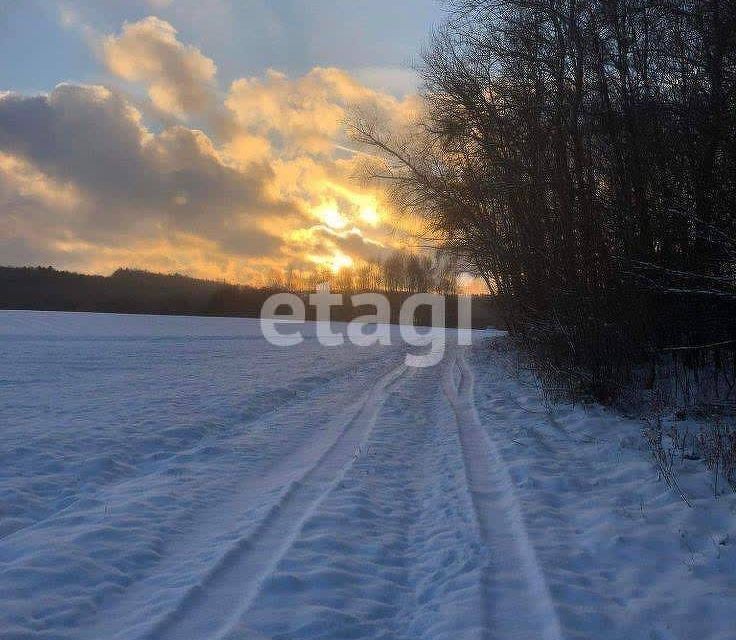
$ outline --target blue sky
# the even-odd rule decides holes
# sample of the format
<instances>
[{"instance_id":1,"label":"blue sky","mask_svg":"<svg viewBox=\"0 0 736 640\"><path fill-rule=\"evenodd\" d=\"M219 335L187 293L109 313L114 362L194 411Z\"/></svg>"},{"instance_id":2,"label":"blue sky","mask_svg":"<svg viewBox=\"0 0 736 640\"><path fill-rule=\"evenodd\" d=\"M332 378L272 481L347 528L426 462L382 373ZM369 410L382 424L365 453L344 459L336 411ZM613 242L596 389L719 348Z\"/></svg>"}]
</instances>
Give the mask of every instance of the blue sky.
<instances>
[{"instance_id":1,"label":"blue sky","mask_svg":"<svg viewBox=\"0 0 736 640\"><path fill-rule=\"evenodd\" d=\"M198 47L217 62L221 82L226 84L240 76L261 74L266 68L274 68L289 74L301 74L316 66L337 66L351 71L373 84L382 83L396 93L410 83L409 70L433 26L443 16L440 0L126 0L72 0L57 2L46 0L0 0L0 87L5 90L32 92L50 89L60 82L100 82L102 71L94 51L86 40L81 24L103 35L118 32L125 21L136 21L152 14L173 23L182 39ZM75 26L63 25L64 15L73 16L79 23Z\"/></svg>"}]
</instances>

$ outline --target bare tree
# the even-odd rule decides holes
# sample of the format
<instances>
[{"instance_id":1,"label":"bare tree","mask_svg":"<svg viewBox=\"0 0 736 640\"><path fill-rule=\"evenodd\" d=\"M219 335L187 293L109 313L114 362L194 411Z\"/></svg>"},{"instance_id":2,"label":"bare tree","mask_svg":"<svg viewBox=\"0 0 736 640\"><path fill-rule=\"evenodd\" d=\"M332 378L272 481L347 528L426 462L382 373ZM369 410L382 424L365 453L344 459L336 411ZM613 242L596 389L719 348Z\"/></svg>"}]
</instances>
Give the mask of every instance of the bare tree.
<instances>
[{"instance_id":1,"label":"bare tree","mask_svg":"<svg viewBox=\"0 0 736 640\"><path fill-rule=\"evenodd\" d=\"M482 279L501 300L509 326L550 367L605 399L639 367L656 360L665 348L730 343L736 338L735 272L736 204L736 4L727 0L453 0L448 21L424 56L424 115L412 130L395 134L368 114L358 114L352 124L353 137L382 158L367 162L366 174L387 184L399 211L422 218L429 240ZM410 284L400 281L398 262L386 272L388 289L415 286L420 270L412 262ZM717 361L733 361L733 347L725 346Z\"/></svg>"}]
</instances>

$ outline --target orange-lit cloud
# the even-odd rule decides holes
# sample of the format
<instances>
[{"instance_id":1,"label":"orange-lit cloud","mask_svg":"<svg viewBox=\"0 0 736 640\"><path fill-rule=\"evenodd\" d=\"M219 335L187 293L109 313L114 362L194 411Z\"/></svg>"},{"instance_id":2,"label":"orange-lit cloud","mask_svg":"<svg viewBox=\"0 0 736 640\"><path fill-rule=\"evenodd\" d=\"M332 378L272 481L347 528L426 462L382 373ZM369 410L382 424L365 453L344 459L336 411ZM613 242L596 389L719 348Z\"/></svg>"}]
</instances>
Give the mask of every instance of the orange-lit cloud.
<instances>
[{"instance_id":1,"label":"orange-lit cloud","mask_svg":"<svg viewBox=\"0 0 736 640\"><path fill-rule=\"evenodd\" d=\"M216 64L200 51L179 41L175 27L157 17L125 24L120 34L102 38L100 45L107 68L114 76L146 90L154 110L137 105L118 88L65 84L40 97L0 93L0 208L7 220L0 227L0 248L16 262L51 263L63 268L107 272L121 265L258 283L267 269L327 267L336 270L360 261L378 258L403 241L381 189L363 187L353 180L357 160L345 133L345 119L355 107L378 114L382 121L402 128L414 117L418 103L414 95L402 100L366 87L342 69L316 68L294 79L276 71L237 80L218 98ZM208 133L185 124L195 118L213 129ZM175 117L148 122L157 113Z\"/></svg>"},{"instance_id":2,"label":"orange-lit cloud","mask_svg":"<svg viewBox=\"0 0 736 640\"><path fill-rule=\"evenodd\" d=\"M182 44L177 38L177 31L170 23L155 17L149 17L137 22L125 24L119 36L109 36L104 39L102 48L108 69L117 76L129 81L147 83L150 97L155 106L165 112L181 117L188 113L200 113L211 105L216 66L212 60L201 53L197 48Z\"/></svg>"}]
</instances>

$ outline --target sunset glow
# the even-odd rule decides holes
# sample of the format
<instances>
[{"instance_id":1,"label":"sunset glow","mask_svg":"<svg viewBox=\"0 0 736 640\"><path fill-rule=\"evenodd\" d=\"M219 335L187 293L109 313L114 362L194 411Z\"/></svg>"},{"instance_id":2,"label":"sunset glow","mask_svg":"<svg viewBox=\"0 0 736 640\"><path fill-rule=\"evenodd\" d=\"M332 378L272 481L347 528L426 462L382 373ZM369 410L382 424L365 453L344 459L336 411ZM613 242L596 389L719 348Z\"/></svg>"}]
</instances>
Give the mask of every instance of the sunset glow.
<instances>
[{"instance_id":1,"label":"sunset glow","mask_svg":"<svg viewBox=\"0 0 736 640\"><path fill-rule=\"evenodd\" d=\"M330 65L296 69L222 69L219 42L180 30L184 3L148 5L161 15L126 15L117 21L99 24L84 2L68 1L59 9L58 28L87 47L90 60L88 72L69 76L94 78L88 85L59 77L46 94L0 92L0 204L7 213L2 229L13 249L6 261L21 264L51 264L60 269L108 273L123 266L240 282L261 283L265 271L292 269L307 272L319 265L335 271L380 257L410 241L410 230L399 225L378 186L366 187L354 179L361 159L345 131L345 119L354 108L376 113L382 122L402 130L414 116L417 100L410 81L403 90L386 90L379 69L367 74ZM58 130L53 146L43 147L28 144L36 131ZM392 81L399 77L392 71L384 76Z\"/></svg>"},{"instance_id":2,"label":"sunset glow","mask_svg":"<svg viewBox=\"0 0 736 640\"><path fill-rule=\"evenodd\" d=\"M0 640L736 640L736 0L669 2L647 0L0 0L0 172Z\"/></svg>"},{"instance_id":3,"label":"sunset glow","mask_svg":"<svg viewBox=\"0 0 736 640\"><path fill-rule=\"evenodd\" d=\"M343 253L337 253L331 256L312 256L312 260L317 267L329 269L332 273L339 273L341 269L353 267L355 262L351 257Z\"/></svg>"},{"instance_id":4,"label":"sunset glow","mask_svg":"<svg viewBox=\"0 0 736 640\"><path fill-rule=\"evenodd\" d=\"M366 206L361 209L360 216L361 220L369 225L374 227L378 226L381 222L381 218L379 214L376 209L370 206Z\"/></svg>"},{"instance_id":5,"label":"sunset glow","mask_svg":"<svg viewBox=\"0 0 736 640\"><path fill-rule=\"evenodd\" d=\"M333 203L329 203L318 208L317 215L326 225L333 229L343 229L348 225L348 221L342 213L338 210L337 205Z\"/></svg>"}]
</instances>

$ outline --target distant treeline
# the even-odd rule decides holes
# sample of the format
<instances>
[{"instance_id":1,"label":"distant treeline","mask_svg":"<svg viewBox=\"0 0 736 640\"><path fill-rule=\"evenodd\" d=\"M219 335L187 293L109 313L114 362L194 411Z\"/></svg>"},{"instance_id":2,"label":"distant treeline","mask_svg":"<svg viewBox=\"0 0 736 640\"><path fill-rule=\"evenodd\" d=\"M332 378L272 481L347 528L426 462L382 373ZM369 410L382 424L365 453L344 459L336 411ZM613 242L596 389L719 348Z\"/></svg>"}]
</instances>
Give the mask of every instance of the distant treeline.
<instances>
[{"instance_id":1,"label":"distant treeline","mask_svg":"<svg viewBox=\"0 0 736 640\"><path fill-rule=\"evenodd\" d=\"M290 291L307 298L309 290L287 287L284 281L263 288L194 278L178 274L168 275L132 269L119 269L110 276L90 275L56 270L50 267L0 267L0 309L14 309L170 315L197 315L208 316L259 317L261 308L266 299L274 293ZM493 299L489 296L475 296L473 304L473 323L475 327L498 326L498 320ZM351 307L349 295L345 295L345 305L332 309L332 320L348 321L357 316L373 313L371 309ZM382 291L391 302L392 322L398 322L400 304L415 291L411 290ZM451 327L457 324L456 295L450 293L447 297L445 325ZM420 309L415 322L423 326L429 323L428 309ZM351 287L346 293L360 292L374 289ZM314 308L307 305L307 319L314 319Z\"/></svg>"}]
</instances>

